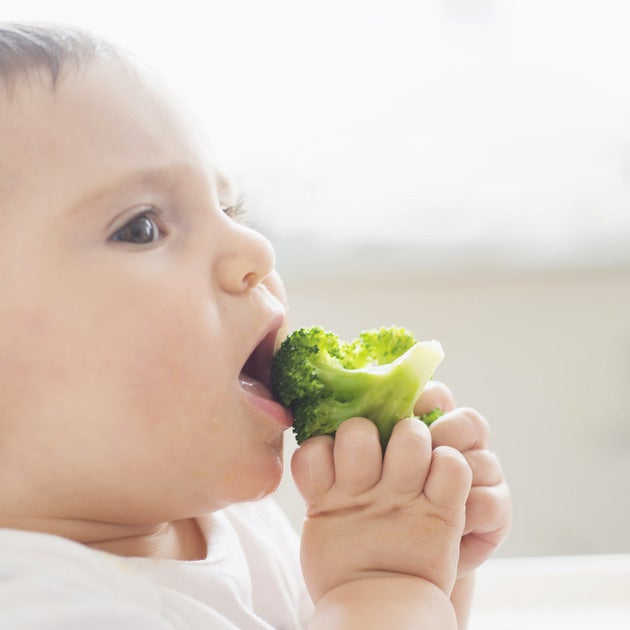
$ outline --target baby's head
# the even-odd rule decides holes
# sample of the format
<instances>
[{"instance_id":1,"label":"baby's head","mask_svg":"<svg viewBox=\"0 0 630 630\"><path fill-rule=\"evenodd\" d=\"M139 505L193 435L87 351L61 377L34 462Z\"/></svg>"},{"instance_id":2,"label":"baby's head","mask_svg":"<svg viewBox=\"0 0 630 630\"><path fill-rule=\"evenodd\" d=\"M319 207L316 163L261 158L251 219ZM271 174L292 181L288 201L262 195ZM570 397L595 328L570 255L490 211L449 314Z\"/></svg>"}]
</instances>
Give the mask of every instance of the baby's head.
<instances>
[{"instance_id":1,"label":"baby's head","mask_svg":"<svg viewBox=\"0 0 630 630\"><path fill-rule=\"evenodd\" d=\"M158 76L116 49L89 36L64 29L0 27L0 486L0 526L51 529L42 523L95 521L132 525L190 517L234 502L259 497L277 486L282 468L282 435L288 421L281 408L269 400L268 374L275 338L285 316L281 286L274 271L274 253L267 240L231 215L235 190L216 168L205 139Z\"/></svg>"}]
</instances>

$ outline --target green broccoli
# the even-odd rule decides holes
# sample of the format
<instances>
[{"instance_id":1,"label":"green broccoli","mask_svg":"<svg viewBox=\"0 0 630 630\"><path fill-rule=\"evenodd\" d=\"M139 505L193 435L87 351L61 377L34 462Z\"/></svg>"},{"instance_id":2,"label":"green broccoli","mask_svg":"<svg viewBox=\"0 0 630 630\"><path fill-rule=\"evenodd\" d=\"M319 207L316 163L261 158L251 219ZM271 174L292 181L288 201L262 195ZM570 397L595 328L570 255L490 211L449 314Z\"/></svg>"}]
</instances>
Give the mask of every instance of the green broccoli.
<instances>
[{"instance_id":1,"label":"green broccoli","mask_svg":"<svg viewBox=\"0 0 630 630\"><path fill-rule=\"evenodd\" d=\"M295 418L293 428L298 444L314 435L333 434L344 420L357 416L369 418L377 425L384 450L394 425L401 419L414 416L414 406L421 392L444 355L440 343L436 341L417 342L414 335L403 327L394 327L365 331L350 343L343 342L334 334L320 327L302 328L288 335L272 359L272 384L275 397L284 405L291 409ZM442 414L440 410L434 410L420 418L429 424Z\"/></svg>"}]
</instances>

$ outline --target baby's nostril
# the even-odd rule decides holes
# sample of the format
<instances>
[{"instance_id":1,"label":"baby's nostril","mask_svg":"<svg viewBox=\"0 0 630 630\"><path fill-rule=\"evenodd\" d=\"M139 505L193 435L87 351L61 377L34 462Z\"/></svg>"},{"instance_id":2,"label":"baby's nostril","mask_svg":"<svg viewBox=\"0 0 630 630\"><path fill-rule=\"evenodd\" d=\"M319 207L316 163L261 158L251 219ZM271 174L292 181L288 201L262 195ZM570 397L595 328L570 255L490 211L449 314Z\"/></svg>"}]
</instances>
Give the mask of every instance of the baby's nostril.
<instances>
[{"instance_id":1,"label":"baby's nostril","mask_svg":"<svg viewBox=\"0 0 630 630\"><path fill-rule=\"evenodd\" d=\"M254 287L258 284L257 276L254 272L249 272L244 276L242 281L245 288L250 289Z\"/></svg>"}]
</instances>

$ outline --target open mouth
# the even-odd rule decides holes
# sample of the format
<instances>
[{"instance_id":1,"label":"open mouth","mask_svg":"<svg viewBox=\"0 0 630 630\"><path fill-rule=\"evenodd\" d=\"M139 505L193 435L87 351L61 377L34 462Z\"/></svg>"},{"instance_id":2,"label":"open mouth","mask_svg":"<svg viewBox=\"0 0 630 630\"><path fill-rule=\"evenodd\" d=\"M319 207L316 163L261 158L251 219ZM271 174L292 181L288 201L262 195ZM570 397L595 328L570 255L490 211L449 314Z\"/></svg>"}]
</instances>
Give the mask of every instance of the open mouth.
<instances>
[{"instance_id":1,"label":"open mouth","mask_svg":"<svg viewBox=\"0 0 630 630\"><path fill-rule=\"evenodd\" d=\"M274 330L265 336L248 358L241 371L239 378L241 385L249 389L254 393L265 398L272 399L272 379L271 375L272 359L274 351L275 339L277 331Z\"/></svg>"},{"instance_id":2,"label":"open mouth","mask_svg":"<svg viewBox=\"0 0 630 630\"><path fill-rule=\"evenodd\" d=\"M274 400L272 386L272 360L274 353L276 339L278 332L278 328L273 328L256 347L245 362L239 375L239 383L242 389L248 393L250 400L267 414L273 417L283 430L289 428L293 422L293 417L290 411Z\"/></svg>"}]
</instances>

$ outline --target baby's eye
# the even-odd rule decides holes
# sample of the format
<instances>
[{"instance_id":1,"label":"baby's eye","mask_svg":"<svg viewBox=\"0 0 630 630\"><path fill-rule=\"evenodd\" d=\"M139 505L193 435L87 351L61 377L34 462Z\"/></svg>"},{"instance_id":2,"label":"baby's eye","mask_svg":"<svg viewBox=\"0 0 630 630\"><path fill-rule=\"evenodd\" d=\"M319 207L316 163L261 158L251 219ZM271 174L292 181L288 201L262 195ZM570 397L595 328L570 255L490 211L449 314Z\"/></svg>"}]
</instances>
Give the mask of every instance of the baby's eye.
<instances>
[{"instance_id":1,"label":"baby's eye","mask_svg":"<svg viewBox=\"0 0 630 630\"><path fill-rule=\"evenodd\" d=\"M120 242L142 245L155 242L163 236L156 220L151 211L148 210L134 217L112 235L110 240Z\"/></svg>"}]
</instances>

